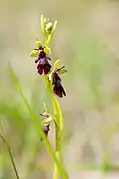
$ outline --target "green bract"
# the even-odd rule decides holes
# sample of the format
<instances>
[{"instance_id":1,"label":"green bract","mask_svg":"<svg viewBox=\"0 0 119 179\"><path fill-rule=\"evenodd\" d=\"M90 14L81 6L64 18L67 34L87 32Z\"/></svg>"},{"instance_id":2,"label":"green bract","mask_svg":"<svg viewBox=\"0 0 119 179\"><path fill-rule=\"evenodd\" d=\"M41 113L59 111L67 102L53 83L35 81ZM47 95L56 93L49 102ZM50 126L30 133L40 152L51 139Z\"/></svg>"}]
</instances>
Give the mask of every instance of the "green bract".
<instances>
[{"instance_id":1,"label":"green bract","mask_svg":"<svg viewBox=\"0 0 119 179\"><path fill-rule=\"evenodd\" d=\"M54 32L56 28L57 22L56 20L53 25L51 33L48 35L47 41L46 44L47 42L47 46L50 42Z\"/></svg>"},{"instance_id":2,"label":"green bract","mask_svg":"<svg viewBox=\"0 0 119 179\"><path fill-rule=\"evenodd\" d=\"M43 33L45 44L45 45L47 48L50 42L56 27L57 23L57 21L52 22L51 19L50 21L48 17L48 19L46 18L42 15L41 16L41 28Z\"/></svg>"}]
</instances>

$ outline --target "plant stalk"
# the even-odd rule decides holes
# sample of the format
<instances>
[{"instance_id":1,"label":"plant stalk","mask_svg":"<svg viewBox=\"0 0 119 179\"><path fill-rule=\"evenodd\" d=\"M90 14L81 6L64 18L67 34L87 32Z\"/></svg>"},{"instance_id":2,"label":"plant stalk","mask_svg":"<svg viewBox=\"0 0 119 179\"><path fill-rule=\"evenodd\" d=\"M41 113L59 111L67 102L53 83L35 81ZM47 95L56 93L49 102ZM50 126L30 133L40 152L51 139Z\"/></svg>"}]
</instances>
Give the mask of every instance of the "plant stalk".
<instances>
[{"instance_id":1,"label":"plant stalk","mask_svg":"<svg viewBox=\"0 0 119 179\"><path fill-rule=\"evenodd\" d=\"M56 150L55 154L57 158L57 159L59 162L60 164L61 160L61 158L60 154L61 156L60 151L60 132L58 127L56 123L55 125L55 140ZM55 163L54 170L54 179L58 179L59 177L59 171L57 166Z\"/></svg>"},{"instance_id":2,"label":"plant stalk","mask_svg":"<svg viewBox=\"0 0 119 179\"><path fill-rule=\"evenodd\" d=\"M0 136L2 140L6 145L8 151L11 161L11 162L13 166L14 171L17 179L20 179L17 169L13 156L8 142L5 135L3 127L1 121L0 122L0 126L2 134L2 136L0 133Z\"/></svg>"}]
</instances>

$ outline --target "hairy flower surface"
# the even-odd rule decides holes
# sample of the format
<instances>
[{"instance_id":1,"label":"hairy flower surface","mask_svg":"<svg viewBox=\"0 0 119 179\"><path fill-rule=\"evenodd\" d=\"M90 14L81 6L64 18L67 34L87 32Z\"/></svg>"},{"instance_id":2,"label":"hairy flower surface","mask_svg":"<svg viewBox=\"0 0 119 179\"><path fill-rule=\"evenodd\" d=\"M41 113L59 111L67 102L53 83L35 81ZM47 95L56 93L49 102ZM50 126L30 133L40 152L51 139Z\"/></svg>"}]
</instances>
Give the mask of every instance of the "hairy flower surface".
<instances>
[{"instance_id":1,"label":"hairy flower surface","mask_svg":"<svg viewBox=\"0 0 119 179\"><path fill-rule=\"evenodd\" d=\"M47 61L50 60L51 60L51 58L47 56L45 52L43 51L45 50L41 50L39 54L37 60L36 58L35 63L38 63L37 68L37 72L41 75L42 75L44 71L44 74L48 74L50 72L51 66L49 62Z\"/></svg>"},{"instance_id":2,"label":"hairy flower surface","mask_svg":"<svg viewBox=\"0 0 119 179\"><path fill-rule=\"evenodd\" d=\"M37 47L31 52L31 56L33 57L37 57L37 60L36 58L35 63L37 63L37 71L41 76L44 72L44 74L48 74L50 72L51 66L49 62L47 61L52 59L47 55L50 53L50 50L51 52L50 48L43 47L41 42L40 41L36 41L36 45Z\"/></svg>"}]
</instances>

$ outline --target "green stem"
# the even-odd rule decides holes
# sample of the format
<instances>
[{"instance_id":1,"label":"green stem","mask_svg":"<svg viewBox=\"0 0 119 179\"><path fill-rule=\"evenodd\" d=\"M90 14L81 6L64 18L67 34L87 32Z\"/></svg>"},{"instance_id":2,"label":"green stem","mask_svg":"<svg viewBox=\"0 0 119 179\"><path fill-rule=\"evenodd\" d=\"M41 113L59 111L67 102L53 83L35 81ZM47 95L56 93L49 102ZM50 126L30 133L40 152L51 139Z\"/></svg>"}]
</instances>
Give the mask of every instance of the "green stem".
<instances>
[{"instance_id":1,"label":"green stem","mask_svg":"<svg viewBox=\"0 0 119 179\"><path fill-rule=\"evenodd\" d=\"M62 165L61 160L61 146L60 148L62 137L64 125L64 121L61 109L58 101L54 94L52 87L51 80L50 82L47 76L44 76L44 80L48 88L52 95L52 100L54 111L55 121L54 119L55 127L55 147L56 145L55 150L55 155L59 163L62 168L63 174L63 179L68 179L68 177ZM55 162L54 173L54 179L58 179L59 177L59 172L60 172L58 167L56 163Z\"/></svg>"},{"instance_id":2,"label":"green stem","mask_svg":"<svg viewBox=\"0 0 119 179\"><path fill-rule=\"evenodd\" d=\"M55 126L55 141L56 149L55 154L57 158L57 159L59 162L60 163L61 162L60 149L60 133L58 132L60 132L58 127L56 123ZM59 171L57 166L55 163L54 174L54 179L58 179L59 177Z\"/></svg>"},{"instance_id":3,"label":"green stem","mask_svg":"<svg viewBox=\"0 0 119 179\"><path fill-rule=\"evenodd\" d=\"M8 151L11 161L11 162L13 166L14 171L17 179L20 179L18 173L14 160L10 147L5 135L4 131L1 120L0 122L0 126L2 134L2 136L0 133L0 136L2 140L6 145Z\"/></svg>"},{"instance_id":4,"label":"green stem","mask_svg":"<svg viewBox=\"0 0 119 179\"><path fill-rule=\"evenodd\" d=\"M59 103L57 99L54 95L53 93L52 97L53 101L54 112L58 125L58 127L56 123L55 125L55 140L56 150L55 152L57 159L62 167L63 169L61 158L61 144L63 131L64 125L64 121L61 109ZM54 179L58 179L59 177L59 173L58 168L55 164L54 173ZM68 178L67 174L65 172L64 170L65 178Z\"/></svg>"}]
</instances>

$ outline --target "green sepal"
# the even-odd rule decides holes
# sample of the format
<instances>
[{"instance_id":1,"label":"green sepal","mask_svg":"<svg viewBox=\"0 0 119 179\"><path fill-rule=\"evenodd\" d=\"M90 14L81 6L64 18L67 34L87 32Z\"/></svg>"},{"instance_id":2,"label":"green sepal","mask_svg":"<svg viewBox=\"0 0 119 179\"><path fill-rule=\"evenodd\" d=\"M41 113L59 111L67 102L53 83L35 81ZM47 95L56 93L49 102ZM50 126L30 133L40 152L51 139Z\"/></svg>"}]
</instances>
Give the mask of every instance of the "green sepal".
<instances>
[{"instance_id":1,"label":"green sepal","mask_svg":"<svg viewBox=\"0 0 119 179\"><path fill-rule=\"evenodd\" d=\"M36 41L36 47L42 47L42 42L37 40Z\"/></svg>"},{"instance_id":2,"label":"green sepal","mask_svg":"<svg viewBox=\"0 0 119 179\"><path fill-rule=\"evenodd\" d=\"M54 64L53 71L55 71L57 69L60 62L60 59L56 60Z\"/></svg>"},{"instance_id":3,"label":"green sepal","mask_svg":"<svg viewBox=\"0 0 119 179\"><path fill-rule=\"evenodd\" d=\"M31 57L37 57L39 53L39 50L35 50L35 48L30 54Z\"/></svg>"}]
</instances>

